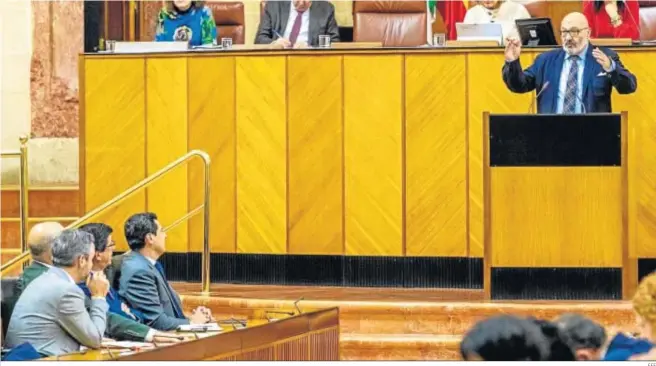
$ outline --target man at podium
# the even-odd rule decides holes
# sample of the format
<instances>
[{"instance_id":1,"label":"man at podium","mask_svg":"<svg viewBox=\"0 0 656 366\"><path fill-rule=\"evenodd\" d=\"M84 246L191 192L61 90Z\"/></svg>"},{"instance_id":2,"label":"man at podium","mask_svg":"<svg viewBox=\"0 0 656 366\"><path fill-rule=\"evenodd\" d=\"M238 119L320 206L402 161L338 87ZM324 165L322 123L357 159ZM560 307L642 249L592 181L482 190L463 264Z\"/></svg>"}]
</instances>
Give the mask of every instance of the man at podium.
<instances>
[{"instance_id":1,"label":"man at podium","mask_svg":"<svg viewBox=\"0 0 656 366\"><path fill-rule=\"evenodd\" d=\"M540 54L532 65L525 70L520 66L521 41L514 39L508 39L505 51L505 63L502 70L503 79L509 90L516 93L524 93L537 90L538 113L562 113L566 114L587 113L611 113L611 94L613 86L620 94L629 94L635 92L637 85L636 77L623 66L617 53L610 49L591 45L589 40L590 30L587 20L583 14L577 12L566 15L561 24L562 47Z\"/></svg>"}]
</instances>

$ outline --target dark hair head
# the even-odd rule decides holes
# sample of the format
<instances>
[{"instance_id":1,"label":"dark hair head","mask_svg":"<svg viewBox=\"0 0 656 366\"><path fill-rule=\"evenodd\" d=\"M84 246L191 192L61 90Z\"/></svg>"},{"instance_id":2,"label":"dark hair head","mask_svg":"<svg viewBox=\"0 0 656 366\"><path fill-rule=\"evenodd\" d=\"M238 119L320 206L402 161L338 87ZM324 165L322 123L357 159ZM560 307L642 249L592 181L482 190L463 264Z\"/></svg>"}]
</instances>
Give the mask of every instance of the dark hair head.
<instances>
[{"instance_id":1,"label":"dark hair head","mask_svg":"<svg viewBox=\"0 0 656 366\"><path fill-rule=\"evenodd\" d=\"M549 354L546 360L549 361L574 361L576 360L574 352L566 341L557 325L551 322L544 320L530 318L529 320L538 326L548 342L549 348Z\"/></svg>"},{"instance_id":2,"label":"dark hair head","mask_svg":"<svg viewBox=\"0 0 656 366\"><path fill-rule=\"evenodd\" d=\"M477 356L486 361L539 361L548 359L549 345L539 326L531 321L514 316L503 315L490 318L479 322L467 332L460 345L461 356L466 360Z\"/></svg>"},{"instance_id":3,"label":"dark hair head","mask_svg":"<svg viewBox=\"0 0 656 366\"><path fill-rule=\"evenodd\" d=\"M170 13L175 13L179 10L175 7L174 1L166 1L165 6L167 12ZM204 1L193 0L195 1L191 1L190 9L194 8L199 9L203 7L203 5Z\"/></svg>"},{"instance_id":4,"label":"dark hair head","mask_svg":"<svg viewBox=\"0 0 656 366\"><path fill-rule=\"evenodd\" d=\"M595 350L599 349L606 343L607 335L604 328L597 323L579 314L563 314L554 322L559 328L564 339L573 351L581 349L591 349Z\"/></svg>"},{"instance_id":5,"label":"dark hair head","mask_svg":"<svg viewBox=\"0 0 656 366\"><path fill-rule=\"evenodd\" d=\"M128 245L131 250L137 251L145 247L145 239L147 234L157 235L157 224L155 221L158 217L153 213L147 212L133 215L126 221L124 229L127 242Z\"/></svg>"},{"instance_id":6,"label":"dark hair head","mask_svg":"<svg viewBox=\"0 0 656 366\"><path fill-rule=\"evenodd\" d=\"M594 8L595 12L599 12L605 5L605 1L603 0L594 0ZM617 0L617 4L618 12L621 16L626 6L624 0Z\"/></svg>"},{"instance_id":7,"label":"dark hair head","mask_svg":"<svg viewBox=\"0 0 656 366\"><path fill-rule=\"evenodd\" d=\"M79 230L86 232L92 235L94 239L94 244L96 253L102 252L106 249L108 237L112 234L113 230L110 226L102 223L90 223L84 225L79 228Z\"/></svg>"}]
</instances>

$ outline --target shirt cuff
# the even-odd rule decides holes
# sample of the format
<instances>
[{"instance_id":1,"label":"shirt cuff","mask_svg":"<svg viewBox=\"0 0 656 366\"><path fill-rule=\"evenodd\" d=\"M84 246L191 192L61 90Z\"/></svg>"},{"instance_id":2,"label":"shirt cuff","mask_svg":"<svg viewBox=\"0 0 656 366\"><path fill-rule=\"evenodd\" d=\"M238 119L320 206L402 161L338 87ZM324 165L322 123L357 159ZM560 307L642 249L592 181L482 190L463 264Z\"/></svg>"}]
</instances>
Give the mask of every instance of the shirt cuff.
<instances>
[{"instance_id":1,"label":"shirt cuff","mask_svg":"<svg viewBox=\"0 0 656 366\"><path fill-rule=\"evenodd\" d=\"M97 296L96 297L92 297L92 300L101 300L106 301L106 298L105 297Z\"/></svg>"},{"instance_id":2,"label":"shirt cuff","mask_svg":"<svg viewBox=\"0 0 656 366\"><path fill-rule=\"evenodd\" d=\"M148 332L145 338L145 341L148 342L152 342L154 338L156 331L156 330L151 328Z\"/></svg>"},{"instance_id":3,"label":"shirt cuff","mask_svg":"<svg viewBox=\"0 0 656 366\"><path fill-rule=\"evenodd\" d=\"M611 60L611 68L610 72L614 72L616 69L616 64L614 60L612 58Z\"/></svg>"}]
</instances>

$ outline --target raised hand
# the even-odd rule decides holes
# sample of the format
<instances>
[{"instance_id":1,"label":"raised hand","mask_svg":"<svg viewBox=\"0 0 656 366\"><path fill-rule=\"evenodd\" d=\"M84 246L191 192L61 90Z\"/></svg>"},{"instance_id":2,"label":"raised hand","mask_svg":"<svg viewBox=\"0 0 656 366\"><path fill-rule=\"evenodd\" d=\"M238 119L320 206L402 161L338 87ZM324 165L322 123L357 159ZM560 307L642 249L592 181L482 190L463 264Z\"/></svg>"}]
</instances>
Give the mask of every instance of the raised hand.
<instances>
[{"instance_id":1,"label":"raised hand","mask_svg":"<svg viewBox=\"0 0 656 366\"><path fill-rule=\"evenodd\" d=\"M598 48L594 48L596 49L593 49L592 54L595 59L602 67L606 72L610 72L612 67L612 62L610 58L602 51Z\"/></svg>"},{"instance_id":2,"label":"raised hand","mask_svg":"<svg viewBox=\"0 0 656 366\"><path fill-rule=\"evenodd\" d=\"M515 61L516 60L520 57L522 44L521 46L521 41L517 39L506 39L505 53L505 60L509 62Z\"/></svg>"}]
</instances>

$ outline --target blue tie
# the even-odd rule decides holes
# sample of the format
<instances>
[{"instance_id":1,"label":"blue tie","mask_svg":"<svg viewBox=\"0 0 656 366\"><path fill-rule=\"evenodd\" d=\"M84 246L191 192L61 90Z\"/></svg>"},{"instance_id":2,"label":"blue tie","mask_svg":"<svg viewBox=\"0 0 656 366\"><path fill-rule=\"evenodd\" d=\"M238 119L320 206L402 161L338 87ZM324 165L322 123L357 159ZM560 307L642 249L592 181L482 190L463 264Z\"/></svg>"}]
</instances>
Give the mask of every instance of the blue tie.
<instances>
[{"instance_id":1,"label":"blue tie","mask_svg":"<svg viewBox=\"0 0 656 366\"><path fill-rule=\"evenodd\" d=\"M565 94L564 103L563 113L568 114L574 114L576 111L576 105L578 101L577 95L578 91L578 64L579 56L575 55L570 56L571 65L567 81Z\"/></svg>"},{"instance_id":2,"label":"blue tie","mask_svg":"<svg viewBox=\"0 0 656 366\"><path fill-rule=\"evenodd\" d=\"M185 317L181 305L178 301L176 296L174 295L173 290L170 286L166 278L165 272L163 267L160 262L156 262L155 265L156 268L163 278L170 293L171 300L173 307L174 312L176 317L180 319L185 319Z\"/></svg>"}]
</instances>

